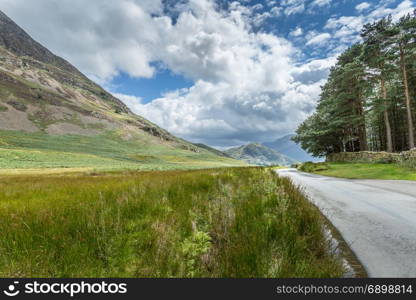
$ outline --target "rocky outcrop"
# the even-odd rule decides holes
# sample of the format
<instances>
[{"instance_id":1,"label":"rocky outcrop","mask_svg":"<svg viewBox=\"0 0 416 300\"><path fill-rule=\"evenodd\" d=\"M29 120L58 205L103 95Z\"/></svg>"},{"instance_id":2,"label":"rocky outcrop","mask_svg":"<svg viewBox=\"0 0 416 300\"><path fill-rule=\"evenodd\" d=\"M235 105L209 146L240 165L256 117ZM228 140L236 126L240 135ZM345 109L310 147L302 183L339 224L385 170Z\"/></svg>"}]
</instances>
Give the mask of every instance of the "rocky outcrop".
<instances>
[{"instance_id":1,"label":"rocky outcrop","mask_svg":"<svg viewBox=\"0 0 416 300\"><path fill-rule=\"evenodd\" d=\"M55 55L33 39L22 29L17 25L6 15L0 10L0 45L9 51L20 57L30 57L38 61L58 67L72 73L76 73L80 76L83 76L76 68L63 59Z\"/></svg>"}]
</instances>

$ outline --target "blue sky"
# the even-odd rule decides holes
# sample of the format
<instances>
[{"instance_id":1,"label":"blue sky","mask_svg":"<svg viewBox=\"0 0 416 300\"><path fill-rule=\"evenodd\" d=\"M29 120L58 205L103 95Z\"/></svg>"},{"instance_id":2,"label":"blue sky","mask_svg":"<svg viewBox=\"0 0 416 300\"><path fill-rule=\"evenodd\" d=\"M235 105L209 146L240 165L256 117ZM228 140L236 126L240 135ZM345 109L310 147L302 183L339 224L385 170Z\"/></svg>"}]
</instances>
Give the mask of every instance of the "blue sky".
<instances>
[{"instance_id":1,"label":"blue sky","mask_svg":"<svg viewBox=\"0 0 416 300\"><path fill-rule=\"evenodd\" d=\"M112 81L108 84L113 92L122 94L133 95L142 99L142 103L148 103L157 98L162 97L163 94L173 90L192 87L193 81L179 74L176 74L166 68L160 67L152 78L135 78L126 73L122 72L111 80Z\"/></svg>"},{"instance_id":2,"label":"blue sky","mask_svg":"<svg viewBox=\"0 0 416 300\"><path fill-rule=\"evenodd\" d=\"M391 14L395 20L415 9L415 0L247 0L232 1L218 0L58 0L29 1L25 0L0 0L0 8L37 40L58 55L63 57L127 104L131 110L183 138L221 148L240 145L251 142L268 142L295 131L298 125L313 112L321 90L338 55L354 43L360 41L359 33L363 25Z\"/></svg>"}]
</instances>

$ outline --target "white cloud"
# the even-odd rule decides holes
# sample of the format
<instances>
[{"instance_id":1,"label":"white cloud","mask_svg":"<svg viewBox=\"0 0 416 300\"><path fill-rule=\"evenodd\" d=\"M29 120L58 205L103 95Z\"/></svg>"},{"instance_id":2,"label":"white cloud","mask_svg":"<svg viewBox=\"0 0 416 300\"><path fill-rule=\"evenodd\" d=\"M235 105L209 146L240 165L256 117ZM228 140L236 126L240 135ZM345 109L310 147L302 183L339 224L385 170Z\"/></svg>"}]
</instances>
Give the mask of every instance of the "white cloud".
<instances>
[{"instance_id":1,"label":"white cloud","mask_svg":"<svg viewBox=\"0 0 416 300\"><path fill-rule=\"evenodd\" d=\"M337 57L336 55L329 57L325 59L316 59L302 65L298 67L294 70L292 74L294 77L295 81L304 83L305 84L314 84L324 79L329 75L329 71L332 66L335 65Z\"/></svg>"},{"instance_id":2,"label":"white cloud","mask_svg":"<svg viewBox=\"0 0 416 300\"><path fill-rule=\"evenodd\" d=\"M281 7L273 7L270 11L273 16L280 16L282 9Z\"/></svg>"},{"instance_id":3,"label":"white cloud","mask_svg":"<svg viewBox=\"0 0 416 300\"><path fill-rule=\"evenodd\" d=\"M311 6L315 6L320 7L327 6L331 4L332 0L314 0L311 4Z\"/></svg>"},{"instance_id":4,"label":"white cloud","mask_svg":"<svg viewBox=\"0 0 416 300\"><path fill-rule=\"evenodd\" d=\"M410 0L404 0L395 8L388 8L387 6L388 2L385 4L378 7L373 11L370 13L369 17L373 19L375 19L383 17L388 15L392 15L394 21L396 21L402 16L413 12L415 8L415 4Z\"/></svg>"},{"instance_id":5,"label":"white cloud","mask_svg":"<svg viewBox=\"0 0 416 300\"><path fill-rule=\"evenodd\" d=\"M278 1L276 0L266 0L266 5L270 7L272 7L278 4Z\"/></svg>"},{"instance_id":6,"label":"white cloud","mask_svg":"<svg viewBox=\"0 0 416 300\"><path fill-rule=\"evenodd\" d=\"M113 93L114 96L121 100L128 106L133 110L137 110L141 108L143 98L135 96L131 95L127 95L118 93Z\"/></svg>"},{"instance_id":7,"label":"white cloud","mask_svg":"<svg viewBox=\"0 0 416 300\"><path fill-rule=\"evenodd\" d=\"M331 32L333 39L333 43L329 46L333 47L332 52L340 53L346 49L350 45L361 41L360 32L363 27L366 23L370 23L392 14L393 21L397 21L402 16L409 13L412 13L416 6L409 0L402 1L395 7L391 7L392 1L380 1L372 10L369 6L366 11L362 5L363 10L358 10L361 14L357 16L345 16L330 18L325 25L324 29ZM363 3L357 6L357 7L363 4Z\"/></svg>"},{"instance_id":8,"label":"white cloud","mask_svg":"<svg viewBox=\"0 0 416 300\"><path fill-rule=\"evenodd\" d=\"M0 0L0 7L37 40L52 50L70 61L89 75L93 75L98 78L105 79L113 77L121 70L127 72L132 76L149 78L153 76L155 69L148 63L154 58L153 49L160 33L161 28L165 26L166 18L152 18L150 14L158 14L162 12L162 0L126 0L114 1L106 0L98 1L64 0L57 1L51 0L45 0L40 3L21 0Z\"/></svg>"},{"instance_id":9,"label":"white cloud","mask_svg":"<svg viewBox=\"0 0 416 300\"><path fill-rule=\"evenodd\" d=\"M259 3L257 4L256 4L250 8L252 8L252 10L261 10L265 7L261 4Z\"/></svg>"},{"instance_id":10,"label":"white cloud","mask_svg":"<svg viewBox=\"0 0 416 300\"><path fill-rule=\"evenodd\" d=\"M327 33L322 33L315 36L308 41L307 41L306 45L322 45L323 43L324 42L331 38L331 35Z\"/></svg>"},{"instance_id":11,"label":"white cloud","mask_svg":"<svg viewBox=\"0 0 416 300\"><path fill-rule=\"evenodd\" d=\"M290 32L290 36L297 37L301 36L303 33L303 29L300 27L296 27L295 29Z\"/></svg>"},{"instance_id":12,"label":"white cloud","mask_svg":"<svg viewBox=\"0 0 416 300\"><path fill-rule=\"evenodd\" d=\"M305 8L305 0L283 0L282 5L284 7L284 11L285 15L291 15L300 13L304 12Z\"/></svg>"},{"instance_id":13,"label":"white cloud","mask_svg":"<svg viewBox=\"0 0 416 300\"><path fill-rule=\"evenodd\" d=\"M372 6L367 2L363 2L359 4L354 8L358 11L361 12L365 10L366 10Z\"/></svg>"}]
</instances>

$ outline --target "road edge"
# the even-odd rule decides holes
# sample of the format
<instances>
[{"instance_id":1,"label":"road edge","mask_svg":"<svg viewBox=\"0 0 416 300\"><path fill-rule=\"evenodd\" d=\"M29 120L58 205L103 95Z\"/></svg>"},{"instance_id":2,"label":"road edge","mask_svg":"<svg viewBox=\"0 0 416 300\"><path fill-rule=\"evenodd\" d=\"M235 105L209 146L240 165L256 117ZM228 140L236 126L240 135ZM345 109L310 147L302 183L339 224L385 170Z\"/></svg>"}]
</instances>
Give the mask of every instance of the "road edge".
<instances>
[{"instance_id":1,"label":"road edge","mask_svg":"<svg viewBox=\"0 0 416 300\"><path fill-rule=\"evenodd\" d=\"M324 234L328 237L332 252L333 251L346 263L347 267L351 269L354 275L349 275L350 272L347 270L343 277L346 278L350 277L355 278L368 278L369 276L367 271L363 264L355 253L343 237L339 230L332 223L315 203L311 200L311 196L305 193L304 188L300 185L295 183L290 177L282 176L286 178L290 180L294 186L296 186L302 193L307 200L318 210L323 221L323 226L322 230ZM273 172L278 176L281 176L278 171Z\"/></svg>"}]
</instances>

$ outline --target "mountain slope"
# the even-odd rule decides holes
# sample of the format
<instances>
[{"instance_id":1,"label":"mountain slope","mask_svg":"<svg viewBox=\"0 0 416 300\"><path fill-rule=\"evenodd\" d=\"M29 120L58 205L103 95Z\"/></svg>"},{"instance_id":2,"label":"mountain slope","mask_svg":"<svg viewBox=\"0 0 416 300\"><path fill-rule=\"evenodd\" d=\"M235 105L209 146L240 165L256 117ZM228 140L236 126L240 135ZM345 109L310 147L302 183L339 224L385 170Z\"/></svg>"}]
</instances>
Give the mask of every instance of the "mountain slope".
<instances>
[{"instance_id":1,"label":"mountain slope","mask_svg":"<svg viewBox=\"0 0 416 300\"><path fill-rule=\"evenodd\" d=\"M231 158L231 156L230 156L224 152L221 151L214 148L208 146L204 144L199 143L195 143L194 145L200 148L206 149L207 150L219 156Z\"/></svg>"},{"instance_id":2,"label":"mountain slope","mask_svg":"<svg viewBox=\"0 0 416 300\"><path fill-rule=\"evenodd\" d=\"M132 168L141 167L151 160L154 166L167 164L171 167L189 165L204 166L199 161L206 161L211 168L217 160L219 166L241 164L231 159L219 156L212 152L175 137L165 130L135 114L122 102L90 80L68 62L57 56L35 41L0 10L0 148L8 149L7 153L11 153L11 149L26 149L60 151L82 154L98 155L99 161L105 153L105 162L111 155L111 165L118 165L119 161L126 163ZM5 153L0 153L0 168L26 167L21 158L13 164ZM29 159L28 167L49 167L47 158L40 158L35 155ZM57 164L63 167L72 167L71 160L67 159ZM121 154L117 148L124 149Z\"/></svg>"},{"instance_id":3,"label":"mountain slope","mask_svg":"<svg viewBox=\"0 0 416 300\"><path fill-rule=\"evenodd\" d=\"M1 30L0 35L0 46L7 49L11 52L18 56L23 57L23 56L30 57L34 59L54 66L72 73L77 73L78 76L84 77L79 71L66 61L60 57L56 56L47 49L34 40L22 29L18 26L6 15L0 10L0 26Z\"/></svg>"},{"instance_id":4,"label":"mountain slope","mask_svg":"<svg viewBox=\"0 0 416 300\"><path fill-rule=\"evenodd\" d=\"M287 135L273 142L267 143L263 143L265 146L275 150L289 157L301 162L312 161L322 161L318 158L316 158L312 156L305 151L297 144L293 141L290 139L295 135Z\"/></svg>"},{"instance_id":5,"label":"mountain slope","mask_svg":"<svg viewBox=\"0 0 416 300\"><path fill-rule=\"evenodd\" d=\"M249 144L243 146L226 150L225 153L236 159L241 160L253 165L268 166L274 165L289 166L292 164L296 163L296 161L274 150L259 144Z\"/></svg>"}]
</instances>

